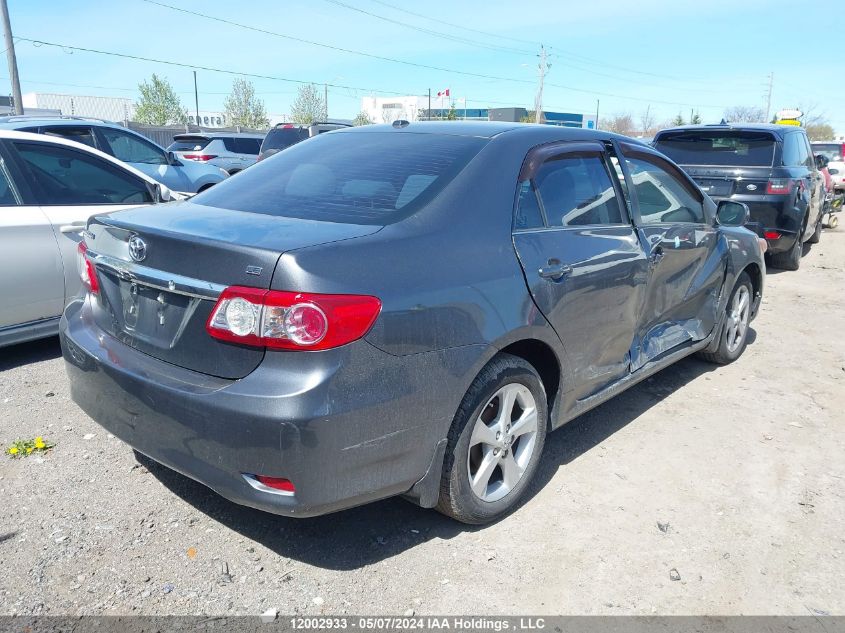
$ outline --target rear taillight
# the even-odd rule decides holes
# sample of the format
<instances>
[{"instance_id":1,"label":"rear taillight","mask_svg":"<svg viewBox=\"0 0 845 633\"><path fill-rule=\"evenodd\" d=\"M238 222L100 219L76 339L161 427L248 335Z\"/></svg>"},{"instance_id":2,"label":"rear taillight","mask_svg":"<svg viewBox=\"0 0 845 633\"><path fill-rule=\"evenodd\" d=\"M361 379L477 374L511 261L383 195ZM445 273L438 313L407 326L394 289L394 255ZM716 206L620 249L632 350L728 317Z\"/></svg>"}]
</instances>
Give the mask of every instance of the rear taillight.
<instances>
[{"instance_id":1,"label":"rear taillight","mask_svg":"<svg viewBox=\"0 0 845 633\"><path fill-rule=\"evenodd\" d=\"M780 232L774 231L764 231L764 235L765 239L770 240L775 240L779 239L781 236Z\"/></svg>"},{"instance_id":2,"label":"rear taillight","mask_svg":"<svg viewBox=\"0 0 845 633\"><path fill-rule=\"evenodd\" d=\"M364 336L373 325L381 310L381 302L377 297L358 295L335 295L264 290L246 287L228 287L221 295L206 324L206 328L210 335L221 340L243 344L293 350L324 350L347 344Z\"/></svg>"},{"instance_id":3,"label":"rear taillight","mask_svg":"<svg viewBox=\"0 0 845 633\"><path fill-rule=\"evenodd\" d=\"M770 179L767 183L766 193L770 195L786 195L791 193L794 183L794 181L790 179Z\"/></svg>"},{"instance_id":4,"label":"rear taillight","mask_svg":"<svg viewBox=\"0 0 845 633\"><path fill-rule=\"evenodd\" d=\"M99 292L99 285L95 269L87 254L87 247L84 241L80 241L77 250L77 265L79 274L82 282L88 291L95 294Z\"/></svg>"},{"instance_id":5,"label":"rear taillight","mask_svg":"<svg viewBox=\"0 0 845 633\"><path fill-rule=\"evenodd\" d=\"M217 158L217 155L193 154L184 154L182 157L188 160L191 160L203 162L213 159Z\"/></svg>"},{"instance_id":6,"label":"rear taillight","mask_svg":"<svg viewBox=\"0 0 845 633\"><path fill-rule=\"evenodd\" d=\"M266 486L287 493L295 493L295 486L291 481L285 478L271 477L260 475L255 475L254 477L257 481Z\"/></svg>"}]
</instances>

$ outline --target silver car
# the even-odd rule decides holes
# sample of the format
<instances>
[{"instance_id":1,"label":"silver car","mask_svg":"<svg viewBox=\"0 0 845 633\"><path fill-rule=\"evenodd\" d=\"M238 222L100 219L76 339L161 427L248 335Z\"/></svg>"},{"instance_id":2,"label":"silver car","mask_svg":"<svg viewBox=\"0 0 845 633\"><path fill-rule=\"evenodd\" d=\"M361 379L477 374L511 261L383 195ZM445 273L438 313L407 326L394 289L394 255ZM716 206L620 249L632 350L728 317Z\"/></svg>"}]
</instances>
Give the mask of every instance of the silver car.
<instances>
[{"instance_id":1,"label":"silver car","mask_svg":"<svg viewBox=\"0 0 845 633\"><path fill-rule=\"evenodd\" d=\"M40 134L0 130L0 292L4 298L0 305L0 347L56 334L60 316L67 302L78 293L88 268L78 254L85 247L80 237L88 218L95 214L182 198L148 176L104 153L82 144Z\"/></svg>"},{"instance_id":2,"label":"silver car","mask_svg":"<svg viewBox=\"0 0 845 633\"><path fill-rule=\"evenodd\" d=\"M175 135L173 143L168 147L168 151L173 152L181 161L193 161L217 166L232 175L248 167L256 162L264 135L258 134L217 132L213 133L195 133Z\"/></svg>"}]
</instances>

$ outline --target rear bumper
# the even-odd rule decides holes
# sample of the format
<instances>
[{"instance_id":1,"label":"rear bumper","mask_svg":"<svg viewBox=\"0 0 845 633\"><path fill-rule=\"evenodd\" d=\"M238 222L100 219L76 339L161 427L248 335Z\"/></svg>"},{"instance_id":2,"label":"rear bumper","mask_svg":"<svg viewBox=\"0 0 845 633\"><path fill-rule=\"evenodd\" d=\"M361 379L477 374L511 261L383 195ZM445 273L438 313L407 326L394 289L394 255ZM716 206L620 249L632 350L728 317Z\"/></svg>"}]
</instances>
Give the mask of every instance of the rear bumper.
<instances>
[{"instance_id":1,"label":"rear bumper","mask_svg":"<svg viewBox=\"0 0 845 633\"><path fill-rule=\"evenodd\" d=\"M287 352L269 354L255 371L239 381L212 377L156 360L105 334L90 320L85 301L78 300L68 305L59 330L73 400L100 425L146 456L204 484L231 501L278 514L297 516L314 516L407 492L428 472L439 441L445 437L466 386L462 377L485 348L478 346L400 357L389 355L362 341L323 353ZM294 496L263 491L250 484L243 474L257 474L290 479L297 488Z\"/></svg>"},{"instance_id":2,"label":"rear bumper","mask_svg":"<svg viewBox=\"0 0 845 633\"><path fill-rule=\"evenodd\" d=\"M776 232L781 236L776 239L767 239L768 253L776 253L788 251L794 244L800 233L803 221L803 211L794 207L792 196L762 195L733 195L728 198L722 197L713 197L714 201L726 199L747 204L750 211L751 222L755 224L755 232L762 237L768 232Z\"/></svg>"}]
</instances>

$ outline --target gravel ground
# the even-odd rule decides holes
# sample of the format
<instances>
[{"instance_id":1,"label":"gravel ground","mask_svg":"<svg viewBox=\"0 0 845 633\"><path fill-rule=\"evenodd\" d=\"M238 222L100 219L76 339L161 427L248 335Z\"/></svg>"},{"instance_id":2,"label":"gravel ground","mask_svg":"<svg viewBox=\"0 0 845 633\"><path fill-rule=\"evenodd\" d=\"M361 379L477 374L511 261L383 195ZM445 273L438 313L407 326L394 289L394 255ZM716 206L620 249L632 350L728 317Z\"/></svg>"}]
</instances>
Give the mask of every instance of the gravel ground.
<instances>
[{"instance_id":1,"label":"gravel ground","mask_svg":"<svg viewBox=\"0 0 845 633\"><path fill-rule=\"evenodd\" d=\"M396 499L317 519L286 519L233 505L188 479L149 462L137 463L131 449L102 430L72 404L56 340L0 350L0 442L43 435L57 446L45 455L12 460L0 455L0 614L258 614L272 608L287 614L457 614L461 613L700 614L845 614L845 414L845 345L841 336L845 294L845 229L827 232L805 258L798 273L770 273L764 305L745 355L730 367L716 367L688 358L549 436L534 498L509 518L486 528L469 528Z\"/></svg>"}]
</instances>

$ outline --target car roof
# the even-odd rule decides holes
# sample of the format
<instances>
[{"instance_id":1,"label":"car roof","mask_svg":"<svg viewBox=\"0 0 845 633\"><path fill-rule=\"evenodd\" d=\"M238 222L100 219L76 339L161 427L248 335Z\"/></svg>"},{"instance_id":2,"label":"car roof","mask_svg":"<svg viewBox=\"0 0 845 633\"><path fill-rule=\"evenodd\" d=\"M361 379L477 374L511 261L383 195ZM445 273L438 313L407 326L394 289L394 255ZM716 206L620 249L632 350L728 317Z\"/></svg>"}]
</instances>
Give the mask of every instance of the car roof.
<instances>
[{"instance_id":1,"label":"car roof","mask_svg":"<svg viewBox=\"0 0 845 633\"><path fill-rule=\"evenodd\" d=\"M221 138L248 138L263 139L265 135L260 133L218 132L187 132L174 135L172 139L177 140L191 138L206 138L211 140Z\"/></svg>"},{"instance_id":2,"label":"car roof","mask_svg":"<svg viewBox=\"0 0 845 633\"><path fill-rule=\"evenodd\" d=\"M329 134L343 134L385 132L389 130L404 133L462 136L472 136L491 139L502 134L519 135L531 138L532 142L575 141L606 140L612 138L639 145L645 145L640 140L615 134L610 131L568 127L545 124L535 124L514 122L482 121L424 121L399 125L395 124L384 124L368 125L331 131Z\"/></svg>"},{"instance_id":3,"label":"car roof","mask_svg":"<svg viewBox=\"0 0 845 633\"><path fill-rule=\"evenodd\" d=\"M656 136L667 132L688 131L715 131L726 130L749 131L765 131L779 133L798 130L805 131L804 127L789 125L785 125L766 123L738 123L712 124L702 124L678 126L664 129L659 131Z\"/></svg>"},{"instance_id":4,"label":"car roof","mask_svg":"<svg viewBox=\"0 0 845 633\"><path fill-rule=\"evenodd\" d=\"M125 170L130 172L148 182L162 185L159 182L133 167L119 160L112 156L85 144L79 143L57 136L48 135L4 129L0 129L0 139L31 141L65 146L91 154L96 156L120 167Z\"/></svg>"},{"instance_id":5,"label":"car roof","mask_svg":"<svg viewBox=\"0 0 845 633\"><path fill-rule=\"evenodd\" d=\"M100 126L113 127L123 127L114 122L96 118L69 116L43 116L13 115L11 116L0 116L0 128L11 129L44 125L59 126L77 126L83 122Z\"/></svg>"}]
</instances>

